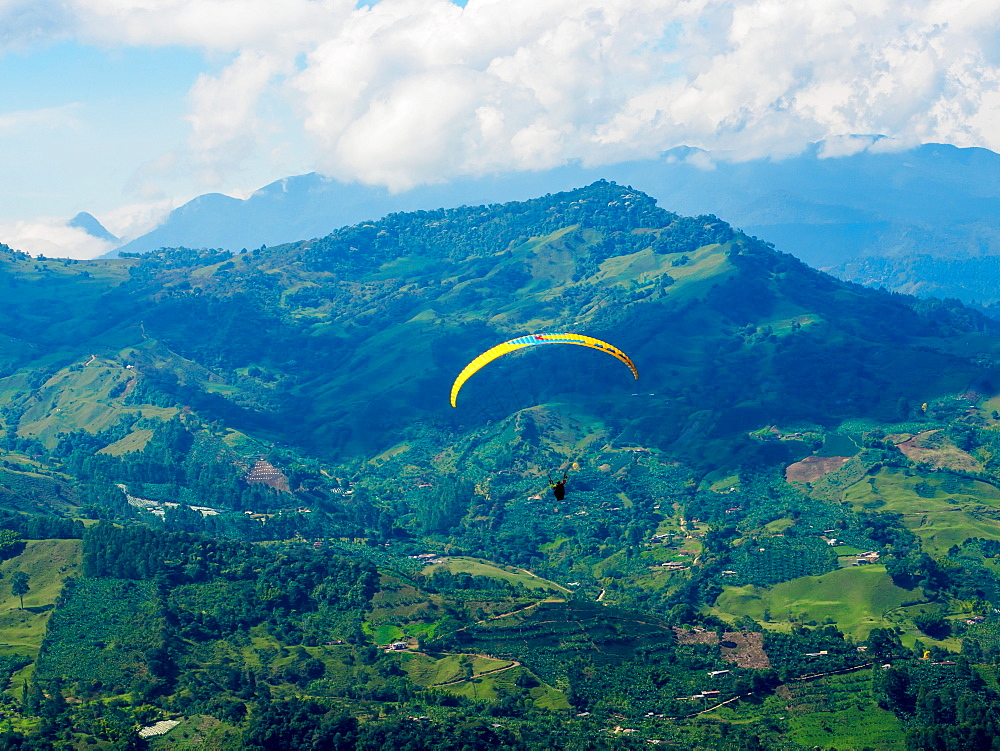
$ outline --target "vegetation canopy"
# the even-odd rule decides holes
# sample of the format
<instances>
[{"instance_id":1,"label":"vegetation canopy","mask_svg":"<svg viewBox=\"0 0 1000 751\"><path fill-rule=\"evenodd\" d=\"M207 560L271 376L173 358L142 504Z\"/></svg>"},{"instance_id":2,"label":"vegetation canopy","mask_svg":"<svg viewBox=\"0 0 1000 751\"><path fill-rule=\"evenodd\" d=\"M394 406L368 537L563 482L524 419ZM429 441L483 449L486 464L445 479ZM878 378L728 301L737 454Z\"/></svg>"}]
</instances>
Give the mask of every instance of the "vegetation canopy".
<instances>
[{"instance_id":1,"label":"vegetation canopy","mask_svg":"<svg viewBox=\"0 0 1000 751\"><path fill-rule=\"evenodd\" d=\"M629 187L602 182L524 202L392 215L306 241L242 252L177 248L117 260L43 260L0 246L0 701L7 719L0 748L382 748L628 749L664 744L701 749L862 749L987 748L999 736L997 666L1000 653L1000 332L995 321L954 301L923 300L841 282L710 216L680 217ZM513 346L536 337L580 338L581 347Z\"/></svg>"}]
</instances>

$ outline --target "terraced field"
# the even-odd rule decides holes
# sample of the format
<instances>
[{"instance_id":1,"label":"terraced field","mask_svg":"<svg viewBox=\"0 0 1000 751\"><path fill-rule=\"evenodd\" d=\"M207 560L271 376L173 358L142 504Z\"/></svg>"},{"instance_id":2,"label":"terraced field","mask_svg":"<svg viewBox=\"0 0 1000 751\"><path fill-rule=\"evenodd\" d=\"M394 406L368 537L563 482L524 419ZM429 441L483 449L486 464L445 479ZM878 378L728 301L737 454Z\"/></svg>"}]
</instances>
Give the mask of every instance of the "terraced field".
<instances>
[{"instance_id":1,"label":"terraced field","mask_svg":"<svg viewBox=\"0 0 1000 751\"><path fill-rule=\"evenodd\" d=\"M788 739L807 748L835 749L849 751L868 748L880 751L901 751L906 748L903 728L895 714L879 707L871 693L871 668L787 684L778 688L777 693L761 700L749 697L711 712L704 717L734 724L749 725L766 725L783 728Z\"/></svg>"}]
</instances>

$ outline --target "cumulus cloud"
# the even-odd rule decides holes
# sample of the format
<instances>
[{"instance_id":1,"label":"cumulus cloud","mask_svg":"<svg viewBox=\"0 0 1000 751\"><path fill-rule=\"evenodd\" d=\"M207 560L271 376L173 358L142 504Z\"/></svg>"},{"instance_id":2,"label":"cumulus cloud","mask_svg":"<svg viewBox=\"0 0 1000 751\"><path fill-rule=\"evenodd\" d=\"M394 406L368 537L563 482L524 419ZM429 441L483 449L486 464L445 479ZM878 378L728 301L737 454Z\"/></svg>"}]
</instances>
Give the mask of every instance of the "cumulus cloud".
<instances>
[{"instance_id":1,"label":"cumulus cloud","mask_svg":"<svg viewBox=\"0 0 1000 751\"><path fill-rule=\"evenodd\" d=\"M245 51L217 77L203 75L198 78L190 93L192 112L188 117L192 130L190 141L192 153L197 157L196 168L202 170L202 181L208 185L222 182L228 170L250 156L258 144L266 140L267 120L259 114L257 105L274 78L288 69L287 62L280 56L252 51Z\"/></svg>"},{"instance_id":2,"label":"cumulus cloud","mask_svg":"<svg viewBox=\"0 0 1000 751\"><path fill-rule=\"evenodd\" d=\"M848 138L856 134L885 134L901 147L932 140L1000 149L1000 2L916 2L901 4L880 0L754 0L740 3L705 0L606 0L602 2L511 0L471 0L463 10L447 1L384 0L370 10L351 12L308 52L303 70L281 84L298 91L305 129L315 138L317 163L329 174L402 188L459 175L551 167L574 158L593 164L653 156L677 145L697 146L729 159L777 158L800 152L810 141L833 140L828 157L867 147L869 141Z\"/></svg>"},{"instance_id":3,"label":"cumulus cloud","mask_svg":"<svg viewBox=\"0 0 1000 751\"><path fill-rule=\"evenodd\" d=\"M72 24L78 37L102 44L191 45L230 60L192 83L188 155L177 161L201 171L205 182L220 181L243 162L267 151L280 160L282 142L308 137L313 165L336 178L388 185L397 190L459 176L544 168L575 160L593 164L651 157L680 144L707 149L718 159L778 158L799 152L809 143L826 139L831 157L870 147L873 142L853 135L885 135L898 146L935 141L1000 148L1000 0L612 0L469 0L464 8L448 0L383 0L367 8L349 0L68 0L50 17L33 17L12 28L26 38L46 26ZM17 0L0 0L0 22L17 10L35 7Z\"/></svg>"}]
</instances>

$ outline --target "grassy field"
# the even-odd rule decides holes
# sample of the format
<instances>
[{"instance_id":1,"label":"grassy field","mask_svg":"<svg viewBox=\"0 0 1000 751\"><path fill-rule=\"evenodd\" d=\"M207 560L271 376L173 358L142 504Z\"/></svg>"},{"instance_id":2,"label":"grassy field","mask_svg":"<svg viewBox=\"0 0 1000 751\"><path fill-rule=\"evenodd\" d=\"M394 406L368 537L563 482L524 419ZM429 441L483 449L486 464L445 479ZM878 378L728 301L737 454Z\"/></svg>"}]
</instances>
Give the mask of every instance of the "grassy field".
<instances>
[{"instance_id":1,"label":"grassy field","mask_svg":"<svg viewBox=\"0 0 1000 751\"><path fill-rule=\"evenodd\" d=\"M25 412L18 429L19 435L37 438L48 446L55 446L60 432L83 428L95 433L113 424L125 414L146 413L136 407L125 407L120 399L110 396L115 387L122 389L135 376L134 372L125 368L123 363L111 360L89 358L59 371L37 391L37 397ZM166 418L175 413L174 409L150 408Z\"/></svg>"},{"instance_id":2,"label":"grassy field","mask_svg":"<svg viewBox=\"0 0 1000 751\"><path fill-rule=\"evenodd\" d=\"M453 694L475 700L497 701L504 695L517 694L521 689L516 684L518 677L528 672L523 667L516 667L501 672L446 686L441 689ZM563 692L541 683L527 690L528 694L537 706L544 709L563 711L571 708Z\"/></svg>"},{"instance_id":3,"label":"grassy field","mask_svg":"<svg viewBox=\"0 0 1000 751\"><path fill-rule=\"evenodd\" d=\"M48 621L66 577L79 576L81 561L81 544L79 540L29 540L22 555L0 563L0 655L24 655L35 658L45 635ZM16 570L28 574L30 590L24 597L24 609L20 609L20 600L11 593L10 578ZM28 666L17 674L11 686L17 686L32 673L33 666Z\"/></svg>"},{"instance_id":4,"label":"grassy field","mask_svg":"<svg viewBox=\"0 0 1000 751\"><path fill-rule=\"evenodd\" d=\"M519 584L529 589L537 589L565 593L572 592L568 588L546 579L537 576L526 570L507 566L503 566L478 559L467 557L451 557L444 559L444 563L428 565L423 572L427 576L437 570L444 569L453 574L464 573L507 581L513 584Z\"/></svg>"},{"instance_id":5,"label":"grassy field","mask_svg":"<svg viewBox=\"0 0 1000 751\"><path fill-rule=\"evenodd\" d=\"M426 654L400 654L401 665L411 680L418 685L427 687L461 682L469 669L473 678L482 674L510 668L516 665L515 661L489 658L476 655L448 655L437 659Z\"/></svg>"},{"instance_id":6,"label":"grassy field","mask_svg":"<svg viewBox=\"0 0 1000 751\"><path fill-rule=\"evenodd\" d=\"M932 555L944 555L952 545L961 545L969 536L1000 540L1000 489L987 483L948 476L923 476L896 471L882 470L868 482L859 482L847 489L843 498L858 510L865 510L878 503L877 510L902 514L904 526L919 537L925 551Z\"/></svg>"},{"instance_id":7,"label":"grassy field","mask_svg":"<svg viewBox=\"0 0 1000 751\"><path fill-rule=\"evenodd\" d=\"M920 590L907 591L894 585L882 565L867 565L840 569L818 576L806 576L778 584L769 589L748 585L740 587L725 587L711 612L731 622L740 615L748 615L768 627L765 610L772 621L781 621L781 627L788 627L788 622L835 622L843 632L857 639L864 639L873 628L889 626L886 614L906 603L923 599Z\"/></svg>"},{"instance_id":8,"label":"grassy field","mask_svg":"<svg viewBox=\"0 0 1000 751\"><path fill-rule=\"evenodd\" d=\"M22 655L35 659L45 636L49 618L66 577L79 576L81 563L81 544L79 540L41 540L27 542L25 549L21 555L0 564L0 655ZM20 609L20 599L10 592L10 575L20 570L29 575L29 591L24 597L24 609ZM34 663L14 674L10 690L12 691L33 675Z\"/></svg>"},{"instance_id":9,"label":"grassy field","mask_svg":"<svg viewBox=\"0 0 1000 751\"><path fill-rule=\"evenodd\" d=\"M133 431L121 439L99 450L97 453L103 453L115 456L121 456L128 453L138 452L142 452L148 442L152 438L154 431L151 429L141 429Z\"/></svg>"},{"instance_id":10,"label":"grassy field","mask_svg":"<svg viewBox=\"0 0 1000 751\"><path fill-rule=\"evenodd\" d=\"M503 695L508 695L527 690L533 701L541 707L561 710L570 708L563 693L540 681L533 676L526 682L532 686L526 689L517 685L518 680L531 673L515 661L489 658L478 655L465 655L453 654L438 658L429 655L405 653L399 655L401 665L410 679L419 686L432 687L471 699L495 701Z\"/></svg>"}]
</instances>

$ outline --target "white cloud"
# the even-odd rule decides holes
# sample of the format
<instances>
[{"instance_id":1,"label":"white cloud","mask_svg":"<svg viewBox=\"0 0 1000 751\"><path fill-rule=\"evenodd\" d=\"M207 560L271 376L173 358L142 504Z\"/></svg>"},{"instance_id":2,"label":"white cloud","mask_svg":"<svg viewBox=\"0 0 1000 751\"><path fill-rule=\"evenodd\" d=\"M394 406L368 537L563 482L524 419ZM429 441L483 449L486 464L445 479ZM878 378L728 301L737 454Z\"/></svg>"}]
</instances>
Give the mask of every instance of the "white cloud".
<instances>
[{"instance_id":1,"label":"white cloud","mask_svg":"<svg viewBox=\"0 0 1000 751\"><path fill-rule=\"evenodd\" d=\"M5 224L0 224L0 241L12 248L24 251L32 255L44 255L50 257L84 259L95 258L113 249L113 244L93 237L81 229L67 226L65 220L49 219L36 219L31 221L24 221Z\"/></svg>"},{"instance_id":2,"label":"white cloud","mask_svg":"<svg viewBox=\"0 0 1000 751\"><path fill-rule=\"evenodd\" d=\"M180 45L200 47L210 50L237 51L248 49L285 49L294 52L316 40L328 24L352 11L353 3L348 0L213 0L66 0L75 9L79 34L87 39L111 45Z\"/></svg>"},{"instance_id":3,"label":"white cloud","mask_svg":"<svg viewBox=\"0 0 1000 751\"><path fill-rule=\"evenodd\" d=\"M81 228L69 226L64 218L43 217L25 221L0 223L0 242L10 247L36 255L60 258L89 259L103 255L114 249L117 244L94 237ZM157 227L163 220L180 202L176 200L161 200L155 202L127 205L101 215L98 219L105 228L124 242L137 238Z\"/></svg>"},{"instance_id":4,"label":"white cloud","mask_svg":"<svg viewBox=\"0 0 1000 751\"><path fill-rule=\"evenodd\" d=\"M105 228L124 242L132 240L150 231L159 225L171 211L194 196L189 196L183 200L173 199L126 205L102 214L98 219Z\"/></svg>"},{"instance_id":5,"label":"white cloud","mask_svg":"<svg viewBox=\"0 0 1000 751\"><path fill-rule=\"evenodd\" d=\"M10 38L24 38L72 27L81 40L107 45L186 45L201 48L221 67L192 81L187 152L171 151L171 168L200 175L202 185L226 183L250 160L272 160L279 175L298 140L309 139L312 165L340 179L385 184L396 190L463 175L549 167L574 159L595 164L652 156L682 143L739 159L793 155L813 141L829 139L828 156L867 147L865 141L836 139L850 134L883 134L901 145L933 140L1000 149L1000 0L602 0L470 0L464 8L448 0L386 0L359 9L353 0L69 0L47 15L20 0L0 0L0 21L12 20ZM136 180L152 196L159 183Z\"/></svg>"},{"instance_id":6,"label":"white cloud","mask_svg":"<svg viewBox=\"0 0 1000 751\"><path fill-rule=\"evenodd\" d=\"M202 183L208 185L222 184L229 170L251 156L261 143L266 142L267 121L259 112L261 99L276 76L289 70L288 63L279 56L253 51L245 51L217 77L201 75L190 92L193 112L187 117L193 129L190 141L191 150L197 160L197 166L202 172Z\"/></svg>"},{"instance_id":7,"label":"white cloud","mask_svg":"<svg viewBox=\"0 0 1000 751\"><path fill-rule=\"evenodd\" d=\"M645 49L658 43L663 28L675 19L693 15L690 4L671 0L583 4L561 0L540 3L523 0L472 0L464 10L445 0L418 3L407 0L384 0L369 12L350 16L337 35L320 43L308 56L305 70L293 79L307 113L304 126L320 143L319 159L326 172L403 189L416 182L442 180L457 174L540 168L619 149L619 144L598 144L599 132L636 87L648 84L652 73L663 61Z\"/></svg>"},{"instance_id":8,"label":"white cloud","mask_svg":"<svg viewBox=\"0 0 1000 751\"><path fill-rule=\"evenodd\" d=\"M401 188L463 174L548 167L576 157L592 164L647 157L677 145L693 145L739 159L795 154L810 142L852 134L885 134L902 143L936 140L1000 149L1000 56L997 43L1000 2L954 3L929 1L900 4L843 0L759 0L755 2L672 2L665 0L537 3L531 0L472 0L463 11L447 3L384 0L369 13L348 16L336 35L318 43L292 84L301 92L307 130L317 139L319 164L330 174ZM827 152L846 153L844 141Z\"/></svg>"}]
</instances>

